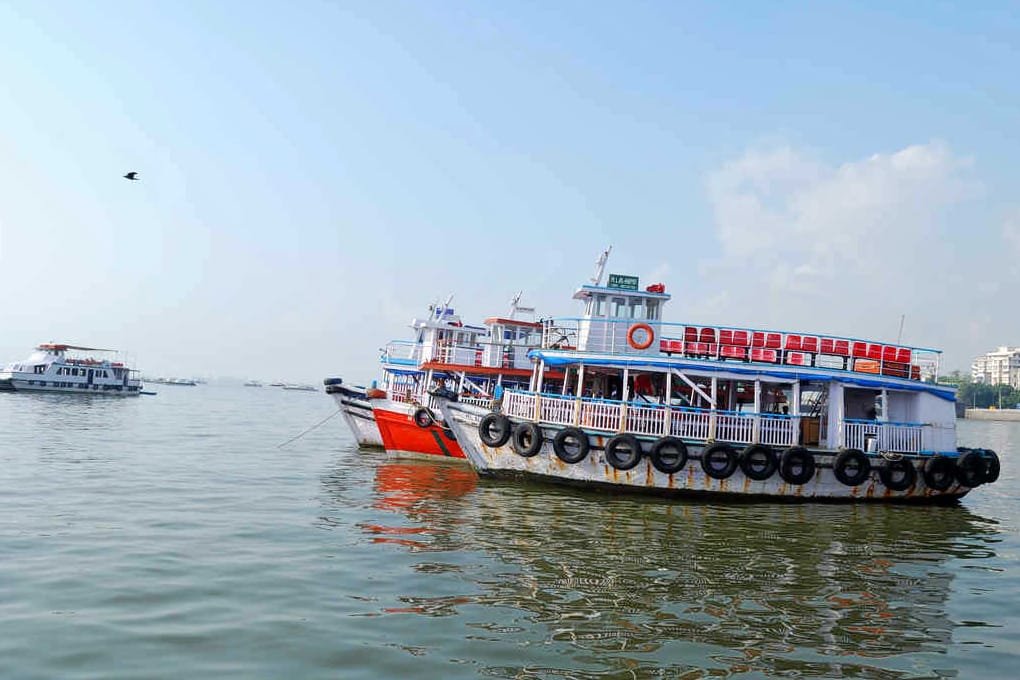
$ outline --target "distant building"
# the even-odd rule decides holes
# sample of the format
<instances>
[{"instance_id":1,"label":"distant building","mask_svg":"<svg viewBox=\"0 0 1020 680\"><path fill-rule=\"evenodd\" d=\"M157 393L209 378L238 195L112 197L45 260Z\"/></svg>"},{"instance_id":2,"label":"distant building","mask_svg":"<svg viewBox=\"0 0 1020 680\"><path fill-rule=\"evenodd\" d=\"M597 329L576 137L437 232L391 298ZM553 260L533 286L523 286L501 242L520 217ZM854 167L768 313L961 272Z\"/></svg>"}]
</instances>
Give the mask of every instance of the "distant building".
<instances>
[{"instance_id":1,"label":"distant building","mask_svg":"<svg viewBox=\"0 0 1020 680\"><path fill-rule=\"evenodd\" d=\"M977 357L972 364L972 379L990 385L1008 385L1013 388L1020 389L1020 347L1011 348L1001 345L997 350Z\"/></svg>"}]
</instances>

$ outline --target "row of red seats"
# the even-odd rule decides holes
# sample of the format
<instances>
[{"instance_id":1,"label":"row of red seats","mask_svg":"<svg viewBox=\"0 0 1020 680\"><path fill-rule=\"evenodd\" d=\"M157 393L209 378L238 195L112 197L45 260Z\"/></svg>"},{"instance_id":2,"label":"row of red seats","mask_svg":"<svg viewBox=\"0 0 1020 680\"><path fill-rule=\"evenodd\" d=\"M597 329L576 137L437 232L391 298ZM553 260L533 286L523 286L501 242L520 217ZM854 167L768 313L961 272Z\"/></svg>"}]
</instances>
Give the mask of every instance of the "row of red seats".
<instances>
[{"instance_id":1,"label":"row of red seats","mask_svg":"<svg viewBox=\"0 0 1020 680\"><path fill-rule=\"evenodd\" d=\"M913 360L910 348L859 341L792 334L783 335L777 332L753 331L720 329L689 327L684 328L684 343L701 343L711 345L718 344L722 346L745 347L806 352L812 354L827 354L837 356L872 359L878 361L905 363L909 364Z\"/></svg>"}]
</instances>

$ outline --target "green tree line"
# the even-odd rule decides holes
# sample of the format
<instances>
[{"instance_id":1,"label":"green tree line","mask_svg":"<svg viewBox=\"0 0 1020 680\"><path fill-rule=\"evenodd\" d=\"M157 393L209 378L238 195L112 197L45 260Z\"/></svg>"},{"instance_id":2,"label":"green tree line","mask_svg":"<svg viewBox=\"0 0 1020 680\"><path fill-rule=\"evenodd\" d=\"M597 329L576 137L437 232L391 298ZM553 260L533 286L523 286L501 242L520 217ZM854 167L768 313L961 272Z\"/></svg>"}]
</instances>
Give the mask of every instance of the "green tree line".
<instances>
[{"instance_id":1,"label":"green tree line","mask_svg":"<svg viewBox=\"0 0 1020 680\"><path fill-rule=\"evenodd\" d=\"M990 385L974 381L969 375L963 374L959 371L954 371L940 381L958 387L957 402L969 408L1015 408L1020 402L1020 391L1006 385Z\"/></svg>"}]
</instances>

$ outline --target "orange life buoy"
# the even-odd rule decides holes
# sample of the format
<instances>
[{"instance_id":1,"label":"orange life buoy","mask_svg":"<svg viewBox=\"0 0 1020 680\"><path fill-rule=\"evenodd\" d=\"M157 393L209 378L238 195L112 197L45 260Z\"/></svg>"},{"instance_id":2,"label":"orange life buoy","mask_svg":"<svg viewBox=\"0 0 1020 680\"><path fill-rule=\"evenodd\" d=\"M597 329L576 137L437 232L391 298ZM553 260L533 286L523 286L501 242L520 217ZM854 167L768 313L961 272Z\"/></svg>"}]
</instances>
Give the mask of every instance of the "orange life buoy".
<instances>
[{"instance_id":1,"label":"orange life buoy","mask_svg":"<svg viewBox=\"0 0 1020 680\"><path fill-rule=\"evenodd\" d=\"M654 332L651 326L646 323L634 323L629 329L627 335L627 340L631 347L638 350L643 350L649 348L652 344L654 340ZM634 340L635 332L643 329L647 335L646 341L639 343Z\"/></svg>"}]
</instances>

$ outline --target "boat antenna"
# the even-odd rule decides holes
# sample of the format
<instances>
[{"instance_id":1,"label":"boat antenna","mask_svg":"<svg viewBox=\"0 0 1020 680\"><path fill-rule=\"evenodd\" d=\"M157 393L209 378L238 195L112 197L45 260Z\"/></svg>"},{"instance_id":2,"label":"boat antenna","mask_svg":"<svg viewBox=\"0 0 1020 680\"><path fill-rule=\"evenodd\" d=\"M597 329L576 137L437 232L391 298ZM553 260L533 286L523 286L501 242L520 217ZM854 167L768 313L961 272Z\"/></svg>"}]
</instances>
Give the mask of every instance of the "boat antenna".
<instances>
[{"instance_id":1,"label":"boat antenna","mask_svg":"<svg viewBox=\"0 0 1020 680\"><path fill-rule=\"evenodd\" d=\"M523 289L516 294L511 298L510 304L509 317L512 319L516 313L520 299L523 293Z\"/></svg>"},{"instance_id":2,"label":"boat antenna","mask_svg":"<svg viewBox=\"0 0 1020 680\"><path fill-rule=\"evenodd\" d=\"M598 286L601 284L601 280L604 273L605 265L611 250L612 246L609 246L599 257L596 262L596 267L594 276L591 279L593 285Z\"/></svg>"},{"instance_id":3,"label":"boat antenna","mask_svg":"<svg viewBox=\"0 0 1020 680\"><path fill-rule=\"evenodd\" d=\"M535 307L523 307L518 305L523 293L523 289L514 296L510 302L509 318L514 319L517 313L520 312L533 315L535 311Z\"/></svg>"},{"instance_id":4,"label":"boat antenna","mask_svg":"<svg viewBox=\"0 0 1020 680\"><path fill-rule=\"evenodd\" d=\"M437 309L437 316L440 320L445 316L447 312L450 308L450 304L453 298L454 294L450 293L440 309Z\"/></svg>"},{"instance_id":5,"label":"boat antenna","mask_svg":"<svg viewBox=\"0 0 1020 680\"><path fill-rule=\"evenodd\" d=\"M897 344L901 343L902 334L904 325L905 318L905 314L902 314L901 317L897 339Z\"/></svg>"}]
</instances>

